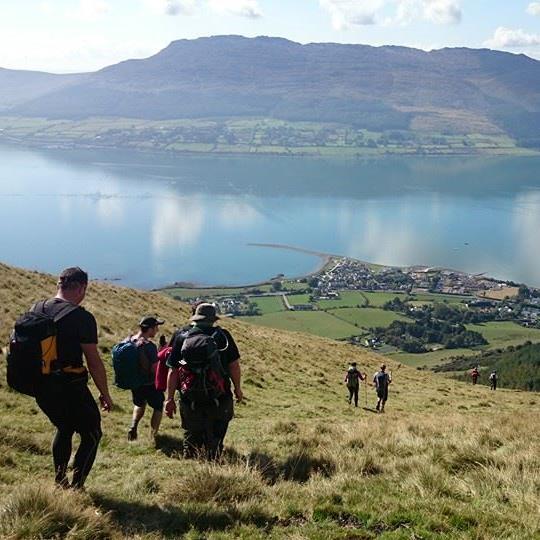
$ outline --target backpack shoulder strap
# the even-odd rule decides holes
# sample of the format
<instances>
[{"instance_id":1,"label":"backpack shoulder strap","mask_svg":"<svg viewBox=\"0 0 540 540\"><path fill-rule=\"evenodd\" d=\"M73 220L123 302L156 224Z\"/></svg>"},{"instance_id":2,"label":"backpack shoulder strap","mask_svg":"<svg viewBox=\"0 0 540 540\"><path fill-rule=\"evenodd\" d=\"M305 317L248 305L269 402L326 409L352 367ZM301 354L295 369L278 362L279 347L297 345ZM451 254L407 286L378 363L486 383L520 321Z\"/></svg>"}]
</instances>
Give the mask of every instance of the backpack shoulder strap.
<instances>
[{"instance_id":1,"label":"backpack shoulder strap","mask_svg":"<svg viewBox=\"0 0 540 540\"><path fill-rule=\"evenodd\" d=\"M37 302L32 305L29 311L29 312L34 313L38 313L45 314L45 307L47 300L43 300Z\"/></svg>"},{"instance_id":2,"label":"backpack shoulder strap","mask_svg":"<svg viewBox=\"0 0 540 540\"><path fill-rule=\"evenodd\" d=\"M63 304L60 308L52 317L54 322L56 323L69 314L79 308L79 306L63 300ZM43 300L36 303L30 308L30 312L39 313L45 315L50 316L47 312L47 302L50 300Z\"/></svg>"},{"instance_id":3,"label":"backpack shoulder strap","mask_svg":"<svg viewBox=\"0 0 540 540\"><path fill-rule=\"evenodd\" d=\"M213 333L211 334L215 341L219 352L223 352L227 350L229 346L229 342L226 334L220 326L216 326ZM222 343L219 342L222 341L223 343L223 347L221 347Z\"/></svg>"},{"instance_id":4,"label":"backpack shoulder strap","mask_svg":"<svg viewBox=\"0 0 540 540\"><path fill-rule=\"evenodd\" d=\"M63 318L74 311L79 308L79 306L71 303L66 302L66 305L62 307L59 311L53 318L54 322L57 323Z\"/></svg>"}]
</instances>

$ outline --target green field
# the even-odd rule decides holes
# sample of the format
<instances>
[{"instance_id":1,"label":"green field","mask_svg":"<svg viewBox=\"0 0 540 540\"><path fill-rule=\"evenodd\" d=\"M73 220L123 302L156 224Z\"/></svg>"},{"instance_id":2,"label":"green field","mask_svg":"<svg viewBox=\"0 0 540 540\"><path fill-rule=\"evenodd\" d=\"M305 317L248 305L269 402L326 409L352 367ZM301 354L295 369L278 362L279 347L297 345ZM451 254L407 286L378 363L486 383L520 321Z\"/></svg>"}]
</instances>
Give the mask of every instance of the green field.
<instances>
[{"instance_id":1,"label":"green field","mask_svg":"<svg viewBox=\"0 0 540 540\"><path fill-rule=\"evenodd\" d=\"M348 307L365 306L367 302L365 295L365 293L358 291L340 291L340 299L330 300L321 300L316 303L322 309L333 309L343 307Z\"/></svg>"},{"instance_id":2,"label":"green field","mask_svg":"<svg viewBox=\"0 0 540 540\"><path fill-rule=\"evenodd\" d=\"M459 304L464 301L469 301L474 297L470 296L465 296L444 294L428 293L419 293L412 295L414 301L429 302L440 302L438 303L446 302L450 304Z\"/></svg>"},{"instance_id":3,"label":"green field","mask_svg":"<svg viewBox=\"0 0 540 540\"><path fill-rule=\"evenodd\" d=\"M516 141L504 135L450 135L437 132L410 132L408 140L389 140L387 132L374 132L351 125L332 123L304 122L291 122L269 118L218 119L214 118L163 120L157 121L127 118L95 117L82 120L52 120L37 118L0 117L0 139L10 143L26 143L40 146L55 145L69 147L74 146L120 148L174 152L203 153L272 154L341 157L432 154L436 155L481 154L536 155L534 150L518 147Z\"/></svg>"},{"instance_id":4,"label":"green field","mask_svg":"<svg viewBox=\"0 0 540 540\"><path fill-rule=\"evenodd\" d=\"M342 339L359 334L359 330L354 325L321 311L303 312L286 311L286 312L269 313L261 316L249 317L240 317L239 319L249 323L279 329L283 329L293 331L303 332L334 339Z\"/></svg>"},{"instance_id":5,"label":"green field","mask_svg":"<svg viewBox=\"0 0 540 540\"><path fill-rule=\"evenodd\" d=\"M249 291L255 289L265 292L270 292L271 287L268 283L263 285L257 285L242 287L227 287L205 288L173 287L161 289L162 292L171 296L186 299L192 299L200 297L205 298L213 298L238 295L244 295Z\"/></svg>"},{"instance_id":6,"label":"green field","mask_svg":"<svg viewBox=\"0 0 540 540\"><path fill-rule=\"evenodd\" d=\"M480 325L467 325L467 329L479 332L484 336L489 343L488 348L492 349L497 348L503 348L508 346L521 344L527 341L536 342L540 342L540 329L526 328L512 322L509 321L505 322L491 322Z\"/></svg>"},{"instance_id":7,"label":"green field","mask_svg":"<svg viewBox=\"0 0 540 540\"><path fill-rule=\"evenodd\" d=\"M412 367L424 367L431 368L447 361L452 357L459 356L471 356L479 352L469 349L444 349L421 354L413 354L401 352L391 353L385 353L390 357L395 360Z\"/></svg>"},{"instance_id":8,"label":"green field","mask_svg":"<svg viewBox=\"0 0 540 540\"><path fill-rule=\"evenodd\" d=\"M396 320L410 321L410 319L397 313L376 308L342 308L340 309L330 310L326 312L331 315L363 329L367 330L373 327L386 327Z\"/></svg>"},{"instance_id":9,"label":"green field","mask_svg":"<svg viewBox=\"0 0 540 540\"><path fill-rule=\"evenodd\" d=\"M398 297L403 301L405 297L405 293L389 292L365 292L363 293L369 304L372 307L382 307L386 303Z\"/></svg>"},{"instance_id":10,"label":"green field","mask_svg":"<svg viewBox=\"0 0 540 540\"><path fill-rule=\"evenodd\" d=\"M265 314L278 312L286 310L283 301L282 296L267 296L265 297L250 297L250 301L254 302L258 307L263 315Z\"/></svg>"},{"instance_id":11,"label":"green field","mask_svg":"<svg viewBox=\"0 0 540 540\"><path fill-rule=\"evenodd\" d=\"M390 301L397 297L404 300L406 296L405 293L378 291L373 292L361 291L340 291L341 298L336 300L322 300L316 303L322 309L330 309L342 307L352 307L369 305L371 307L383 307L385 303ZM413 305L418 305L437 302L447 302L453 304L458 304L465 300L469 299L472 297L430 293L420 293L411 295Z\"/></svg>"},{"instance_id":12,"label":"green field","mask_svg":"<svg viewBox=\"0 0 540 540\"><path fill-rule=\"evenodd\" d=\"M287 295L288 300L290 304L290 305L294 305L309 304L310 302L310 296L306 294L296 294L292 295Z\"/></svg>"}]
</instances>

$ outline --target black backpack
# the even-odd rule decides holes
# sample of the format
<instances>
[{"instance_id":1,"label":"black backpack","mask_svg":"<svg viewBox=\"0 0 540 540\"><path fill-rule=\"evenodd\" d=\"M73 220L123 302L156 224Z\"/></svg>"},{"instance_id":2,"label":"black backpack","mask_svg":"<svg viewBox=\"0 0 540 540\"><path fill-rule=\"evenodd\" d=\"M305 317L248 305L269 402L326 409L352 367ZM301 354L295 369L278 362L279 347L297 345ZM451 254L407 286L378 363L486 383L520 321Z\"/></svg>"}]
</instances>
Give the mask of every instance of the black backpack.
<instances>
[{"instance_id":1,"label":"black backpack","mask_svg":"<svg viewBox=\"0 0 540 540\"><path fill-rule=\"evenodd\" d=\"M46 308L47 301L40 301L16 321L10 340L7 361L7 384L16 391L30 396L35 396L37 387L42 377L51 373L53 364L57 359L57 322L79 307L67 302L58 303L54 310L50 314Z\"/></svg>"},{"instance_id":2,"label":"black backpack","mask_svg":"<svg viewBox=\"0 0 540 540\"><path fill-rule=\"evenodd\" d=\"M359 386L359 382L360 372L356 369L349 369L347 373L347 387L351 388L355 388Z\"/></svg>"},{"instance_id":3,"label":"black backpack","mask_svg":"<svg viewBox=\"0 0 540 540\"><path fill-rule=\"evenodd\" d=\"M226 376L220 358L220 351L216 342L216 338L219 331L218 329L212 334L208 334L196 326L180 334L183 341L181 348L181 357L179 371L179 389L182 396L194 405L214 403L226 393Z\"/></svg>"}]
</instances>

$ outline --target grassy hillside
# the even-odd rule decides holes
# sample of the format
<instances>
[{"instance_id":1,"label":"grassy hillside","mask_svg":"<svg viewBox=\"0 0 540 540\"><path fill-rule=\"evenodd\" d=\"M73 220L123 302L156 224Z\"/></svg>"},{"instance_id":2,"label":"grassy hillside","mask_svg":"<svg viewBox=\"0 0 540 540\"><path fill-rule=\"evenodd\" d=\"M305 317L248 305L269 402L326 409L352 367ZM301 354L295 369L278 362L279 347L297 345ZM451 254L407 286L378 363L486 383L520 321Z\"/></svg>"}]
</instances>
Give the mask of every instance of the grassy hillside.
<instances>
[{"instance_id":1,"label":"grassy hillside","mask_svg":"<svg viewBox=\"0 0 540 540\"><path fill-rule=\"evenodd\" d=\"M480 384L490 385L489 375L492 370L496 370L498 374L498 387L513 388L540 392L540 344L527 342L527 343L516 347L512 346L504 350L485 351L479 355L459 357L448 363L438 367L434 371L443 372L454 372L456 377L461 380L470 380L470 369L479 365L481 374L479 380Z\"/></svg>"},{"instance_id":2,"label":"grassy hillside","mask_svg":"<svg viewBox=\"0 0 540 540\"><path fill-rule=\"evenodd\" d=\"M369 390L369 408L349 408L341 381L348 361L354 358L371 375L381 358L327 339L226 321L239 342L244 369L246 404L239 406L227 440L227 453L220 466L183 460L179 455L181 438L176 421L166 420L156 449L142 431L139 442L128 444L126 438L131 406L128 392L114 391L117 407L103 418L104 438L85 493L58 492L51 487L50 446L51 429L30 399L11 393L4 385L4 361L0 370L0 403L4 412L0 417L0 538L128 538L145 539L174 538L207 539L248 538L342 539L479 538L536 538L540 531L538 496L540 489L540 463L537 450L540 439L540 399L537 395L504 390L493 395L487 390L388 362L395 375L386 415L373 414L374 396ZM169 297L91 282L85 305L97 315L104 353L133 326L142 313L157 313L167 320L166 332L186 318L187 308ZM0 338L5 341L14 317L32 301L54 293L54 278L0 265Z\"/></svg>"}]
</instances>

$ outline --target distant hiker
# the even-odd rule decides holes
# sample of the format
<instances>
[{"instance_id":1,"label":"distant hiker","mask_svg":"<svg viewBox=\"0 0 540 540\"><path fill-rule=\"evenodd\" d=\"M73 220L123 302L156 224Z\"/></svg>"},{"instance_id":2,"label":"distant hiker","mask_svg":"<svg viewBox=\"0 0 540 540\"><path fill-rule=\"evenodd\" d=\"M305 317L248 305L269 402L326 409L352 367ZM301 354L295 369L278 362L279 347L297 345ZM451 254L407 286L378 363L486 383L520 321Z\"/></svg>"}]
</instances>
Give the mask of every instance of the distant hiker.
<instances>
[{"instance_id":1,"label":"distant hiker","mask_svg":"<svg viewBox=\"0 0 540 540\"><path fill-rule=\"evenodd\" d=\"M163 335L160 335L159 341L158 352L167 347L167 341L166 336L162 334Z\"/></svg>"},{"instance_id":2,"label":"distant hiker","mask_svg":"<svg viewBox=\"0 0 540 540\"><path fill-rule=\"evenodd\" d=\"M135 388L131 389L133 406L132 422L128 434L128 441L135 441L138 437L138 424L143 417L148 403L153 410L150 422L151 429L150 433L153 440L157 436L161 422L164 402L164 392L157 389L155 385L155 372L158 360L158 351L156 346L152 341L164 321L152 316L148 316L141 319L138 333L128 338L137 347L138 358L140 369L146 375L144 383Z\"/></svg>"},{"instance_id":3,"label":"distant hiker","mask_svg":"<svg viewBox=\"0 0 540 540\"><path fill-rule=\"evenodd\" d=\"M495 370L493 370L489 376L490 385L490 389L494 391L497 389L497 384L498 380L497 371Z\"/></svg>"},{"instance_id":4,"label":"distant hiker","mask_svg":"<svg viewBox=\"0 0 540 540\"><path fill-rule=\"evenodd\" d=\"M353 398L354 396L354 401L355 407L358 407L358 396L359 392L360 382L361 381L365 380L365 374L363 375L357 368L357 362L352 362L347 371L345 377L344 381L349 391L348 403L351 404Z\"/></svg>"},{"instance_id":5,"label":"distant hiker","mask_svg":"<svg viewBox=\"0 0 540 540\"><path fill-rule=\"evenodd\" d=\"M474 367L471 372L470 374L472 379L472 384L475 385L477 384L478 379L480 375L479 371L477 367Z\"/></svg>"},{"instance_id":6,"label":"distant hiker","mask_svg":"<svg viewBox=\"0 0 540 540\"><path fill-rule=\"evenodd\" d=\"M57 282L57 295L53 298L39 302L17 321L12 341L12 354L8 364L8 381L10 385L22 382L17 371L17 364L21 362L30 365L23 352L35 342L39 353L39 364L32 388L19 390L34 396L39 407L57 429L52 446L56 483L62 487L82 488L94 462L102 434L100 412L88 387L88 370L100 394L99 399L103 411L109 411L113 405L108 389L106 373L97 348L98 338L97 325L94 316L79 305L85 297L88 283L88 274L76 266L62 271ZM67 470L72 451L72 439L75 432L80 435L80 444L75 454L73 465L73 477L70 484L67 477ZM88 368L84 366L83 354ZM40 331L33 333L39 325ZM32 366L35 357L31 355Z\"/></svg>"},{"instance_id":7,"label":"distant hiker","mask_svg":"<svg viewBox=\"0 0 540 540\"><path fill-rule=\"evenodd\" d=\"M384 410L385 404L388 398L388 388L392 381L388 373L386 373L386 365L382 364L379 371L374 375L373 379L373 383L375 387L377 394L378 400L376 406L376 410L382 412L383 414Z\"/></svg>"},{"instance_id":8,"label":"distant hiker","mask_svg":"<svg viewBox=\"0 0 540 540\"><path fill-rule=\"evenodd\" d=\"M230 421L233 417L233 398L231 390L231 380L234 387L234 393L238 402L242 401L240 355L236 344L230 333L226 330L213 325L219 318L213 305L208 303L200 303L194 307L194 313L191 319L191 324L176 332L173 339L173 347L167 363L169 371L165 409L167 415L172 418L177 409L174 399L177 388L180 394L180 408L181 424L184 431L184 457L191 458L205 452L207 459L218 459L223 451L223 442Z\"/></svg>"}]
</instances>

